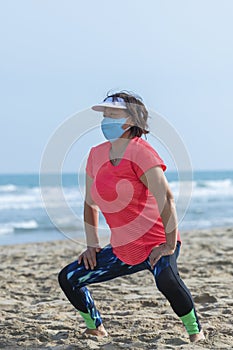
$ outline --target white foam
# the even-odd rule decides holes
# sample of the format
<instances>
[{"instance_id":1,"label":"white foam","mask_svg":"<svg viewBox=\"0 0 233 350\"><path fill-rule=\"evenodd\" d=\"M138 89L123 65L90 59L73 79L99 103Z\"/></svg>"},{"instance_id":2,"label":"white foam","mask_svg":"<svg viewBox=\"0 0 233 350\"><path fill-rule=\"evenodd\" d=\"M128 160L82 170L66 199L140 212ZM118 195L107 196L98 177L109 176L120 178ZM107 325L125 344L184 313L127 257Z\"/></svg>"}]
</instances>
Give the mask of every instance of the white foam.
<instances>
[{"instance_id":1,"label":"white foam","mask_svg":"<svg viewBox=\"0 0 233 350\"><path fill-rule=\"evenodd\" d=\"M12 233L14 232L14 229L12 227L8 227L4 225L0 225L0 235L2 235Z\"/></svg>"},{"instance_id":2,"label":"white foam","mask_svg":"<svg viewBox=\"0 0 233 350\"><path fill-rule=\"evenodd\" d=\"M17 187L16 186L12 184L10 184L6 185L0 186L0 192L13 192L17 190Z\"/></svg>"},{"instance_id":3,"label":"white foam","mask_svg":"<svg viewBox=\"0 0 233 350\"><path fill-rule=\"evenodd\" d=\"M202 198L206 197L207 199L210 197L220 197L218 198L227 197L233 197L233 184L232 180L228 179L224 180L219 180L193 181L192 184L192 195L191 193L192 198L198 198L198 197ZM182 195L186 194L179 193L181 187L181 183L177 182L171 182L169 184L174 195L176 199L178 195ZM190 184L189 182L185 183L184 181L182 188L185 189L185 185L187 184L187 189Z\"/></svg>"},{"instance_id":4,"label":"white foam","mask_svg":"<svg viewBox=\"0 0 233 350\"><path fill-rule=\"evenodd\" d=\"M12 227L13 227L17 229L34 229L38 228L38 225L36 221L34 220L31 220L27 221L17 222L11 223Z\"/></svg>"},{"instance_id":5,"label":"white foam","mask_svg":"<svg viewBox=\"0 0 233 350\"><path fill-rule=\"evenodd\" d=\"M24 230L37 229L38 227L38 223L34 220L28 220L28 221L10 222L2 224L0 224L0 235L3 234L13 233L16 230L20 229Z\"/></svg>"}]
</instances>

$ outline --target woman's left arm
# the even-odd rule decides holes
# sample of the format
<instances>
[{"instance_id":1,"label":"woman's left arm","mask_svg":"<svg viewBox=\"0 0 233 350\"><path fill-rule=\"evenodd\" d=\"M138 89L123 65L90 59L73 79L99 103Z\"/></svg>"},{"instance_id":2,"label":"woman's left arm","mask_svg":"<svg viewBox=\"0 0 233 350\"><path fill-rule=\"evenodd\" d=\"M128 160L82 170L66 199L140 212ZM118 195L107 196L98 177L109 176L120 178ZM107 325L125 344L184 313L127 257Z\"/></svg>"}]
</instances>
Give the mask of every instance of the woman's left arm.
<instances>
[{"instance_id":1,"label":"woman's left arm","mask_svg":"<svg viewBox=\"0 0 233 350\"><path fill-rule=\"evenodd\" d=\"M150 255L150 259L151 267L153 268L158 260L163 256L173 254L176 248L178 229L177 217L174 198L168 184L167 180L161 167L157 166L150 169L143 174L140 178L143 183L155 197L157 202L160 215L164 226L166 238L166 243L158 246L153 249Z\"/></svg>"}]
</instances>

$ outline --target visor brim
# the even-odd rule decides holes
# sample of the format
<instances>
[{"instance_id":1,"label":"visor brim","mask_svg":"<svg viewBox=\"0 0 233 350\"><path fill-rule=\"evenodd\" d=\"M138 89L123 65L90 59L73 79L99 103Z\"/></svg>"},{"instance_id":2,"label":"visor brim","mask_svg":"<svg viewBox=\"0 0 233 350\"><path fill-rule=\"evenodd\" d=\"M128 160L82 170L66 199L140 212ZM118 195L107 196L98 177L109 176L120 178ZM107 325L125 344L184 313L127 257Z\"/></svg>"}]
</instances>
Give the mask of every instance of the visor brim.
<instances>
[{"instance_id":1,"label":"visor brim","mask_svg":"<svg viewBox=\"0 0 233 350\"><path fill-rule=\"evenodd\" d=\"M123 109L127 109L127 107L123 105L117 105L113 103L103 103L101 104L95 105L91 107L92 110L100 112L104 112L105 108Z\"/></svg>"}]
</instances>

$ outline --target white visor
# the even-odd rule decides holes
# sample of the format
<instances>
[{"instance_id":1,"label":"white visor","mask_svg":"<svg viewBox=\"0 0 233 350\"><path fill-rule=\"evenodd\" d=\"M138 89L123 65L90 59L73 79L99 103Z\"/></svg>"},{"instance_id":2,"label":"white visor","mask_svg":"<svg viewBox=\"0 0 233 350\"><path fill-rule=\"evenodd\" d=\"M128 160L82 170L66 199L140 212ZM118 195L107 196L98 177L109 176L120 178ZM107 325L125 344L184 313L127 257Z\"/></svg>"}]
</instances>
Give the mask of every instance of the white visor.
<instances>
[{"instance_id":1,"label":"white visor","mask_svg":"<svg viewBox=\"0 0 233 350\"><path fill-rule=\"evenodd\" d=\"M114 98L114 102L113 99L113 97L107 97L106 100L101 103L97 105L95 105L91 107L94 111L104 112L104 110L106 107L111 108L123 109L127 109L125 101L121 98L117 97Z\"/></svg>"}]
</instances>

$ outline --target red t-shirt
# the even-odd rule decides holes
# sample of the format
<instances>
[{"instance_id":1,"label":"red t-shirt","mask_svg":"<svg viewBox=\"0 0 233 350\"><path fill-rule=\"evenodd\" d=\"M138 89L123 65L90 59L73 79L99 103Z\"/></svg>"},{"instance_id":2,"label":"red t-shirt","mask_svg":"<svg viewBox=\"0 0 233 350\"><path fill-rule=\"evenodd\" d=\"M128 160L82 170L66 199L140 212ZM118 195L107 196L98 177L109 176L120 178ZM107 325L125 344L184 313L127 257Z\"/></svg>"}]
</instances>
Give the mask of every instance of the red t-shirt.
<instances>
[{"instance_id":1,"label":"red t-shirt","mask_svg":"<svg viewBox=\"0 0 233 350\"><path fill-rule=\"evenodd\" d=\"M91 195L93 200L98 206L102 212L111 231L111 237L110 241L115 255L124 262L130 265L135 265L145 260L150 254L153 247L166 242L164 227L159 212L156 200L140 179L143 174L152 167L159 166L165 171L166 167L157 153L147 142L140 138L136 137L131 139L120 162L117 166L113 166L110 161L109 154L111 146L111 142L106 142L92 148L89 155L86 168L87 174L94 180L91 189Z\"/></svg>"}]
</instances>

